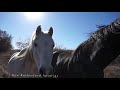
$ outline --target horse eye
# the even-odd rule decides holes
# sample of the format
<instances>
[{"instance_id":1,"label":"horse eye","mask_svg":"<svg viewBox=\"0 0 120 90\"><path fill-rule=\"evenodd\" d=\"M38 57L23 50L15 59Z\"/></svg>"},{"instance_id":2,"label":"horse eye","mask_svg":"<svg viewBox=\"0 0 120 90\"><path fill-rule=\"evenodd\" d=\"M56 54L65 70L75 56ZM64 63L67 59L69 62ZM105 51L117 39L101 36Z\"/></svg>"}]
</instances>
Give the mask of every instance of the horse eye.
<instances>
[{"instance_id":1,"label":"horse eye","mask_svg":"<svg viewBox=\"0 0 120 90\"><path fill-rule=\"evenodd\" d=\"M34 43L35 47L37 47L37 43Z\"/></svg>"}]
</instances>

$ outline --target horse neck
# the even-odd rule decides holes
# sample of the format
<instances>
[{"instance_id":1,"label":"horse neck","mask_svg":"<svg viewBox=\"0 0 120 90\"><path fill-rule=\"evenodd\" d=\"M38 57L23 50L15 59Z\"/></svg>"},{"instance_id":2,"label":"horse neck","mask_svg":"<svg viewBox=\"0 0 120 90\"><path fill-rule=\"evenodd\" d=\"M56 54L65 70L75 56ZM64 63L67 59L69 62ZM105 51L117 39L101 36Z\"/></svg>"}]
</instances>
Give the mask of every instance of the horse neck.
<instances>
[{"instance_id":1,"label":"horse neck","mask_svg":"<svg viewBox=\"0 0 120 90\"><path fill-rule=\"evenodd\" d=\"M120 53L120 39L119 41L120 37L120 32L119 34L120 30L120 18L119 21L117 21L113 23L112 24L107 26L106 28L105 26L103 33L106 38L101 39L102 46L100 47L99 45L97 46L99 49L96 53L93 59L92 60L93 64L94 63L103 70L104 69L114 60L117 58Z\"/></svg>"},{"instance_id":2,"label":"horse neck","mask_svg":"<svg viewBox=\"0 0 120 90\"><path fill-rule=\"evenodd\" d=\"M94 63L103 70L114 60L115 60L120 53L120 48L115 49L106 47L102 48L100 48L93 59L92 60L93 64Z\"/></svg>"},{"instance_id":3,"label":"horse neck","mask_svg":"<svg viewBox=\"0 0 120 90\"><path fill-rule=\"evenodd\" d=\"M35 62L33 58L31 49L29 47L26 51L24 58L23 57L24 61L25 71L28 71L25 73L29 72L35 74L36 71L37 73L37 68L35 64Z\"/></svg>"},{"instance_id":4,"label":"horse neck","mask_svg":"<svg viewBox=\"0 0 120 90\"><path fill-rule=\"evenodd\" d=\"M77 53L79 52L81 56L83 56L87 58L91 58L88 60L90 60L94 63L93 64L97 65L97 67L103 70L104 69L114 60L115 60L120 53L120 39L119 41L120 37L120 19L119 19L115 21L114 22L107 26L103 27L97 31L93 35L89 40L86 40L88 41L84 43L79 46L77 50L76 48L75 54L77 51Z\"/></svg>"}]
</instances>

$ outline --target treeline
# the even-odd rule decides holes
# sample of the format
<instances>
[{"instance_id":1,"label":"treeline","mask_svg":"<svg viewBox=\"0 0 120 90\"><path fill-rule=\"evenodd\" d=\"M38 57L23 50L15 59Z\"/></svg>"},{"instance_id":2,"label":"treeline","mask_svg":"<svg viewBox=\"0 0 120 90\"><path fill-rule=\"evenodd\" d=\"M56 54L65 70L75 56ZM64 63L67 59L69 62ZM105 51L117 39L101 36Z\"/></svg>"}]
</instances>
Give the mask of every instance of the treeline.
<instances>
[{"instance_id":1,"label":"treeline","mask_svg":"<svg viewBox=\"0 0 120 90\"><path fill-rule=\"evenodd\" d=\"M5 52L12 49L13 48L11 43L12 37L12 36L5 31L0 30L0 52Z\"/></svg>"}]
</instances>

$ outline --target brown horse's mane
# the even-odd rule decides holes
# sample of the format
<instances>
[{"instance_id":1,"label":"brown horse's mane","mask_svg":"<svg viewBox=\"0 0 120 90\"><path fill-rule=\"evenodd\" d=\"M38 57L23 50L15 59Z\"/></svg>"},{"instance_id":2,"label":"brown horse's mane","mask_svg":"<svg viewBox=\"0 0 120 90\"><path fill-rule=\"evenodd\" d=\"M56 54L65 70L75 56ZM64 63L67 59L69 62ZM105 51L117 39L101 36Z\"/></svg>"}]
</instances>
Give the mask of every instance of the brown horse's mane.
<instances>
[{"instance_id":1,"label":"brown horse's mane","mask_svg":"<svg viewBox=\"0 0 120 90\"><path fill-rule=\"evenodd\" d=\"M119 34L119 32L120 26L119 28L120 24L119 26L120 22L120 18L117 19L108 25L100 25L96 27L98 28L97 31L96 31L92 33L88 33L90 34L89 39L88 39L82 43L74 50L72 54L74 55L71 55L75 57L78 56L80 54L82 54L82 52L87 52L85 53L90 54L90 49L91 51L90 46L91 44L91 46L95 44L93 43L96 42L100 43L100 46L103 46L101 45L105 43L103 42L108 43L106 41L108 37L109 34L109 38L113 33L118 34Z\"/></svg>"}]
</instances>

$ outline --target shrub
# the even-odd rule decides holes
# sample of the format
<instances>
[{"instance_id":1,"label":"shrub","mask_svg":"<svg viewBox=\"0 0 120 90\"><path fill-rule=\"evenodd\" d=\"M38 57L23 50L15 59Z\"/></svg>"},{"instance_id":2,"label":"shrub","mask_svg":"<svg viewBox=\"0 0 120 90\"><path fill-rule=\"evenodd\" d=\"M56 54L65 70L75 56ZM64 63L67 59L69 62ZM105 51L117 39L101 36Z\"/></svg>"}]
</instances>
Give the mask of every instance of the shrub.
<instances>
[{"instance_id":1,"label":"shrub","mask_svg":"<svg viewBox=\"0 0 120 90\"><path fill-rule=\"evenodd\" d=\"M5 52L12 49L12 43L11 45L12 36L10 35L5 31L0 30L0 52Z\"/></svg>"}]
</instances>

